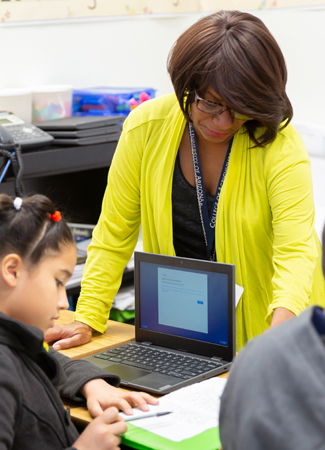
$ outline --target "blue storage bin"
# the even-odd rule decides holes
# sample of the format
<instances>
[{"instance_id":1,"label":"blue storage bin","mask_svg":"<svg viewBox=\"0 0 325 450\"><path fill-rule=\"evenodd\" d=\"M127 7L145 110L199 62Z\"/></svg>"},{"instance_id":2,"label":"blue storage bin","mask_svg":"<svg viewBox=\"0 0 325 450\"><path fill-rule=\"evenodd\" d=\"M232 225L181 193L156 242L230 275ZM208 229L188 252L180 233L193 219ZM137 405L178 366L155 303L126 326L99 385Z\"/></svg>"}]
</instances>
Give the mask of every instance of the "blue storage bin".
<instances>
[{"instance_id":1,"label":"blue storage bin","mask_svg":"<svg viewBox=\"0 0 325 450\"><path fill-rule=\"evenodd\" d=\"M97 87L93 88L73 90L73 115L97 115L101 116L110 115L128 115L132 109L142 102L155 97L156 90L152 88L130 88L108 87Z\"/></svg>"}]
</instances>

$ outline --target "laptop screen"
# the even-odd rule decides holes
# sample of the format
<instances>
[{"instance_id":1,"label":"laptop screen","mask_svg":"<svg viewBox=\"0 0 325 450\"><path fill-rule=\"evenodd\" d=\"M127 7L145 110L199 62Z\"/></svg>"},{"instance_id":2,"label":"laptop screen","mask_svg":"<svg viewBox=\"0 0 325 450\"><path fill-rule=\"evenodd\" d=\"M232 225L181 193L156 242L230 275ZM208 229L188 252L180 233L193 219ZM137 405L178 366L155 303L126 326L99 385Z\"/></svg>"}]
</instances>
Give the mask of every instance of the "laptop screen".
<instances>
[{"instance_id":1,"label":"laptop screen","mask_svg":"<svg viewBox=\"0 0 325 450\"><path fill-rule=\"evenodd\" d=\"M219 273L208 270L201 270L170 265L139 261L139 292L140 306L139 310L140 316L140 329L182 337L224 346L228 346L228 307L229 299L228 290L229 282L227 273ZM204 262L202 266L211 267Z\"/></svg>"}]
</instances>

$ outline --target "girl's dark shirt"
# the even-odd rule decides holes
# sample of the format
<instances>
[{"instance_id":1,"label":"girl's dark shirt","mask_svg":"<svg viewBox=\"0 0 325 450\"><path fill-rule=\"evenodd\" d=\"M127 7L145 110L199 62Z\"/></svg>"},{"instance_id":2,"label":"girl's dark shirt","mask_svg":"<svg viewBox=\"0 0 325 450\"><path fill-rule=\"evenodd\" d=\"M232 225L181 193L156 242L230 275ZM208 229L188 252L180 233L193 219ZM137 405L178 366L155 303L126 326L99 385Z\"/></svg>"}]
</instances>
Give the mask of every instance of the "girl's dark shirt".
<instances>
[{"instance_id":1,"label":"girl's dark shirt","mask_svg":"<svg viewBox=\"0 0 325 450\"><path fill-rule=\"evenodd\" d=\"M177 153L173 178L172 193L172 208L173 230L173 240L176 256L207 260L207 250L204 238L197 199L196 188L191 185L185 178L182 172L180 164L179 156ZM214 198L214 195L206 195L209 215L210 216Z\"/></svg>"}]
</instances>

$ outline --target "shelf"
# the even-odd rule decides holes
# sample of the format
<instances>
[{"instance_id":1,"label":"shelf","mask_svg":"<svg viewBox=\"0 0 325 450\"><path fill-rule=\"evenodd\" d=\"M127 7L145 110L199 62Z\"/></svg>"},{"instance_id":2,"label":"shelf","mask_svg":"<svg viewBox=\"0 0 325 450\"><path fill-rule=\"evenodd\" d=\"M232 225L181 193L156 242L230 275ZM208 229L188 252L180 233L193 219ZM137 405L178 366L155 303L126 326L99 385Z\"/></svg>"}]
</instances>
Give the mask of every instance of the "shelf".
<instances>
[{"instance_id":1,"label":"shelf","mask_svg":"<svg viewBox=\"0 0 325 450\"><path fill-rule=\"evenodd\" d=\"M116 148L117 142L108 142L110 143L97 144L89 146L61 147L54 147L43 148L39 150L29 151L22 152L23 164L24 164L23 173L23 179L68 173L97 168L105 167L109 166ZM12 177L7 177L4 181L12 181ZM3 164L4 158L0 158L0 166Z\"/></svg>"}]
</instances>

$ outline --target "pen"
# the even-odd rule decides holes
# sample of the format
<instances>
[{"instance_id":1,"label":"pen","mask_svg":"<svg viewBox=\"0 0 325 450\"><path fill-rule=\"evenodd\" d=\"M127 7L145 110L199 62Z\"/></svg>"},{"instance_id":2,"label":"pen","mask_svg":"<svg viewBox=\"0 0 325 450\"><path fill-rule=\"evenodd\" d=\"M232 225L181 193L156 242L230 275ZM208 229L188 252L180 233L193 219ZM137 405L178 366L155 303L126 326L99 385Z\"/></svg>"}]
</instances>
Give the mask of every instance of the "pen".
<instances>
[{"instance_id":1,"label":"pen","mask_svg":"<svg viewBox=\"0 0 325 450\"><path fill-rule=\"evenodd\" d=\"M124 417L125 422L136 420L138 420L153 417L157 417L169 414L173 412L174 411L165 411L167 412L162 412L152 413L142 416L129 416L125 418Z\"/></svg>"}]
</instances>

